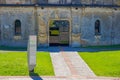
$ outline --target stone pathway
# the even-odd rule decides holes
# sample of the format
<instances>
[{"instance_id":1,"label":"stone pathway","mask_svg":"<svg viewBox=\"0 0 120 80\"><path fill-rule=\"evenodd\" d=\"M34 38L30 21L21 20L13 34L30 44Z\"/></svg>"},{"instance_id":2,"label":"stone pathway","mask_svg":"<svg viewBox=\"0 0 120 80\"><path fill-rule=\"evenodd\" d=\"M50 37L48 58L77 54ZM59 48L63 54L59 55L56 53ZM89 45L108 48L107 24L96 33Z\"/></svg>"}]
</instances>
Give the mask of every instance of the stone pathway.
<instances>
[{"instance_id":1,"label":"stone pathway","mask_svg":"<svg viewBox=\"0 0 120 80\"><path fill-rule=\"evenodd\" d=\"M69 67L72 73L72 75L82 76L89 77L95 77L95 74L93 72L84 61L79 55L77 52L61 52L63 56L65 59L65 60Z\"/></svg>"},{"instance_id":2,"label":"stone pathway","mask_svg":"<svg viewBox=\"0 0 120 80\"><path fill-rule=\"evenodd\" d=\"M52 61L54 69L55 75L58 76L82 76L91 77L95 77L95 75L92 71L82 59L78 54L77 52L61 52L57 53L52 53L50 54L51 56Z\"/></svg>"},{"instance_id":3,"label":"stone pathway","mask_svg":"<svg viewBox=\"0 0 120 80\"><path fill-rule=\"evenodd\" d=\"M71 74L71 73L66 63L65 62L63 57L62 54L58 53L52 53L54 52L50 53L52 61L53 66L54 68L55 76L70 76Z\"/></svg>"}]
</instances>

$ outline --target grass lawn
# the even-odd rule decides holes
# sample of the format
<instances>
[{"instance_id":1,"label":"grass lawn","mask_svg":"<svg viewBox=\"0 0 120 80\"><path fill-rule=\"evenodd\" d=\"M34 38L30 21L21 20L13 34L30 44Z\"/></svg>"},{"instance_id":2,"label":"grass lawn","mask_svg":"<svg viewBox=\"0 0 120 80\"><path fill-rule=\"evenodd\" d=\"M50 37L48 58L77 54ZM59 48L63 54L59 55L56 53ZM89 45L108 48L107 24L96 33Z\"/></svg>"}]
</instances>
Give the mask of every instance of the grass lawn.
<instances>
[{"instance_id":1,"label":"grass lawn","mask_svg":"<svg viewBox=\"0 0 120 80\"><path fill-rule=\"evenodd\" d=\"M81 56L89 66L95 73L96 75L101 76L105 76L116 77L120 77L120 50L116 51L108 51L94 52L79 52L79 56L80 54Z\"/></svg>"},{"instance_id":2,"label":"grass lawn","mask_svg":"<svg viewBox=\"0 0 120 80\"><path fill-rule=\"evenodd\" d=\"M51 30L51 34L54 35L59 35L60 34L59 30Z\"/></svg>"},{"instance_id":3,"label":"grass lawn","mask_svg":"<svg viewBox=\"0 0 120 80\"><path fill-rule=\"evenodd\" d=\"M27 56L27 52L4 52L0 51L0 76L24 76L29 75L28 71ZM47 52L38 52L37 55L37 64L35 68L35 73L39 74L40 76L43 75L54 75L53 69L51 61L50 54Z\"/></svg>"}]
</instances>

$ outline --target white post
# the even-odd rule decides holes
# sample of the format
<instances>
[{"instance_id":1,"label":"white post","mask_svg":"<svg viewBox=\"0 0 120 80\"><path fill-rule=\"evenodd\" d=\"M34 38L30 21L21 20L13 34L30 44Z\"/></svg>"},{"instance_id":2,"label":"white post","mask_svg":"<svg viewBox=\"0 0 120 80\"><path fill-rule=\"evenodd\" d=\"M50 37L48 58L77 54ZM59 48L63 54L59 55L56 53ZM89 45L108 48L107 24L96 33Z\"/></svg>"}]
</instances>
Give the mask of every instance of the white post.
<instances>
[{"instance_id":1,"label":"white post","mask_svg":"<svg viewBox=\"0 0 120 80\"><path fill-rule=\"evenodd\" d=\"M37 40L36 35L30 35L29 38L28 45L28 49L27 47L28 51L28 62L29 72L34 72L34 68L36 65L36 56L37 44Z\"/></svg>"}]
</instances>

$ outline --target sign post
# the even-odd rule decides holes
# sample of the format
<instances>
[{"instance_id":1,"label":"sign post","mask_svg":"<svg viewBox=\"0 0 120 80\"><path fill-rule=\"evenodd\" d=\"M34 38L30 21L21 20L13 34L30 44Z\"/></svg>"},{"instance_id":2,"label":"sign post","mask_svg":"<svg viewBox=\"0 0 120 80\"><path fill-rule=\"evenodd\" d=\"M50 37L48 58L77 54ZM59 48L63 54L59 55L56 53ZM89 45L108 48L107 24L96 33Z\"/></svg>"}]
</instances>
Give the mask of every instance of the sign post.
<instances>
[{"instance_id":1,"label":"sign post","mask_svg":"<svg viewBox=\"0 0 120 80\"><path fill-rule=\"evenodd\" d=\"M37 44L37 40L35 35L30 35L29 38L28 45L28 49L27 47L28 51L27 49L28 53L28 62L29 72L34 72L34 68L36 65L36 56Z\"/></svg>"}]
</instances>

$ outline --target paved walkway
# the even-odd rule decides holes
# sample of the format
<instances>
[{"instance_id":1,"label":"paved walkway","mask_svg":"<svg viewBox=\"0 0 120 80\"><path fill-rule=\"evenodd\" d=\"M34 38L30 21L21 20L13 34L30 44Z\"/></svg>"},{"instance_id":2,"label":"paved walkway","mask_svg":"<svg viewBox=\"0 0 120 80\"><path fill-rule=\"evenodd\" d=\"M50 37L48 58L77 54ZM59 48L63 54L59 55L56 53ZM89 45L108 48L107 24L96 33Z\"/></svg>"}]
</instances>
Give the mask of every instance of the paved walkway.
<instances>
[{"instance_id":1,"label":"paved walkway","mask_svg":"<svg viewBox=\"0 0 120 80\"><path fill-rule=\"evenodd\" d=\"M78 54L77 52L61 52L57 53L52 53L50 54L51 56L52 61L54 69L54 71L56 76L80 76L91 77L95 77L95 75L92 71L82 59Z\"/></svg>"},{"instance_id":2,"label":"paved walkway","mask_svg":"<svg viewBox=\"0 0 120 80\"><path fill-rule=\"evenodd\" d=\"M63 54L57 53L53 53L53 52L49 55L51 55L52 63L54 68L55 76L70 76L71 74L70 70L65 61L64 60L63 56L61 55Z\"/></svg>"},{"instance_id":3,"label":"paved walkway","mask_svg":"<svg viewBox=\"0 0 120 80\"><path fill-rule=\"evenodd\" d=\"M62 52L63 56L64 56L65 60L69 67L69 66L72 73L72 75L77 75L77 76L86 76L87 78L89 75L90 77L95 77L95 75L92 70L88 66L78 54L77 52ZM74 72L72 72L74 70ZM74 72L76 72L74 73Z\"/></svg>"}]
</instances>

